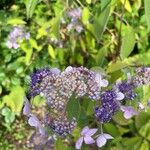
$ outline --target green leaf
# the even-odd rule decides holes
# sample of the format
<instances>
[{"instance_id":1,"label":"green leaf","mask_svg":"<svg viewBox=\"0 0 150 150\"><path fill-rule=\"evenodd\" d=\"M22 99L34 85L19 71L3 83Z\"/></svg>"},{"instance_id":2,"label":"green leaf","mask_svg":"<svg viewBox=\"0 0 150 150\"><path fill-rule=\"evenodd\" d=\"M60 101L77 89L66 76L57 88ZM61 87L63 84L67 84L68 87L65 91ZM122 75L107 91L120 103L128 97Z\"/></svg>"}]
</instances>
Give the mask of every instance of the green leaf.
<instances>
[{"instance_id":1,"label":"green leaf","mask_svg":"<svg viewBox=\"0 0 150 150\"><path fill-rule=\"evenodd\" d=\"M2 109L2 114L5 118L5 122L9 124L13 122L15 120L15 116L14 112L13 112L7 107L6 107Z\"/></svg>"},{"instance_id":2,"label":"green leaf","mask_svg":"<svg viewBox=\"0 0 150 150\"><path fill-rule=\"evenodd\" d=\"M94 20L93 29L93 33L98 42L101 40L102 36L107 24L109 18L110 12L110 3L111 2L107 3L102 11L103 12L98 13L98 16L97 14Z\"/></svg>"},{"instance_id":3,"label":"green leaf","mask_svg":"<svg viewBox=\"0 0 150 150\"><path fill-rule=\"evenodd\" d=\"M92 0L87 0L85 1L89 4L91 4Z\"/></svg>"},{"instance_id":4,"label":"green leaf","mask_svg":"<svg viewBox=\"0 0 150 150\"><path fill-rule=\"evenodd\" d=\"M51 45L48 45L48 51L50 56L54 59L56 59L56 56L55 51Z\"/></svg>"},{"instance_id":5,"label":"green leaf","mask_svg":"<svg viewBox=\"0 0 150 150\"><path fill-rule=\"evenodd\" d=\"M138 149L142 141L141 137L134 137L130 138L124 138L123 143L125 146L126 148L127 146L127 149L131 150L132 149L136 149L134 150Z\"/></svg>"},{"instance_id":6,"label":"green leaf","mask_svg":"<svg viewBox=\"0 0 150 150\"><path fill-rule=\"evenodd\" d=\"M66 150L66 149L62 141L62 139L58 138L55 145L55 150L63 150L61 149L65 150Z\"/></svg>"},{"instance_id":7,"label":"green leaf","mask_svg":"<svg viewBox=\"0 0 150 150\"><path fill-rule=\"evenodd\" d=\"M149 122L150 118L150 113L146 112L142 112L136 117L135 118L135 123L136 127L138 130L147 123Z\"/></svg>"},{"instance_id":8,"label":"green leaf","mask_svg":"<svg viewBox=\"0 0 150 150\"><path fill-rule=\"evenodd\" d=\"M83 24L85 24L86 25L89 21L90 13L88 8L86 7L84 7L82 13L82 20Z\"/></svg>"},{"instance_id":9,"label":"green leaf","mask_svg":"<svg viewBox=\"0 0 150 150\"><path fill-rule=\"evenodd\" d=\"M145 13L148 27L149 32L150 30L150 1L148 0L144 0Z\"/></svg>"},{"instance_id":10,"label":"green leaf","mask_svg":"<svg viewBox=\"0 0 150 150\"><path fill-rule=\"evenodd\" d=\"M120 52L120 57L123 59L129 56L133 50L136 40L135 42L135 33L132 27L128 26L125 31L125 34L122 39L121 51Z\"/></svg>"},{"instance_id":11,"label":"green leaf","mask_svg":"<svg viewBox=\"0 0 150 150\"><path fill-rule=\"evenodd\" d=\"M31 18L33 14L37 4L38 4L39 0L25 0L26 9L27 19Z\"/></svg>"},{"instance_id":12,"label":"green leaf","mask_svg":"<svg viewBox=\"0 0 150 150\"><path fill-rule=\"evenodd\" d=\"M149 148L149 144L145 139L143 143L142 141L142 144L140 148L140 150L149 150L150 146Z\"/></svg>"},{"instance_id":13,"label":"green leaf","mask_svg":"<svg viewBox=\"0 0 150 150\"><path fill-rule=\"evenodd\" d=\"M105 130L109 133L114 137L116 137L120 135L120 134L116 126L110 123L108 123L104 125Z\"/></svg>"},{"instance_id":14,"label":"green leaf","mask_svg":"<svg viewBox=\"0 0 150 150\"><path fill-rule=\"evenodd\" d=\"M58 39L60 36L59 27L60 29L60 20L61 14L58 15L58 16L52 19L51 24L51 31L50 29L52 37Z\"/></svg>"},{"instance_id":15,"label":"green leaf","mask_svg":"<svg viewBox=\"0 0 150 150\"><path fill-rule=\"evenodd\" d=\"M80 106L78 100L73 96L72 96L67 105L68 118L69 117L71 119L74 117L78 119L80 110Z\"/></svg>"},{"instance_id":16,"label":"green leaf","mask_svg":"<svg viewBox=\"0 0 150 150\"><path fill-rule=\"evenodd\" d=\"M130 0L120 0L123 5L126 5L124 6L127 11L131 13L132 11L131 5L129 1Z\"/></svg>"},{"instance_id":17,"label":"green leaf","mask_svg":"<svg viewBox=\"0 0 150 150\"><path fill-rule=\"evenodd\" d=\"M3 97L3 101L7 104L6 105L10 107L13 112L20 113L23 106L24 101L24 97L23 99L25 92L24 94L24 89L22 87L18 86L15 86L17 87L13 87L11 90L11 93L10 94Z\"/></svg>"},{"instance_id":18,"label":"green leaf","mask_svg":"<svg viewBox=\"0 0 150 150\"><path fill-rule=\"evenodd\" d=\"M24 22L22 18L10 18L7 20L7 24L14 25L22 25L26 24L25 20Z\"/></svg>"},{"instance_id":19,"label":"green leaf","mask_svg":"<svg viewBox=\"0 0 150 150\"><path fill-rule=\"evenodd\" d=\"M37 41L35 39L31 38L30 37L29 43L30 41L31 47L32 47L36 49L38 51L40 51L42 48L42 46L38 46Z\"/></svg>"},{"instance_id":20,"label":"green leaf","mask_svg":"<svg viewBox=\"0 0 150 150\"><path fill-rule=\"evenodd\" d=\"M98 54L96 56L96 61L97 65L102 66L105 59L105 57L107 53L107 48L106 47L102 47L98 52Z\"/></svg>"},{"instance_id":21,"label":"green leaf","mask_svg":"<svg viewBox=\"0 0 150 150\"><path fill-rule=\"evenodd\" d=\"M149 51L145 53L141 53L128 58L126 58L122 61L119 60L114 63L110 62L110 64L109 64L107 69L107 73L111 73L127 67L129 66L136 65L149 65L150 63L150 49Z\"/></svg>"}]
</instances>

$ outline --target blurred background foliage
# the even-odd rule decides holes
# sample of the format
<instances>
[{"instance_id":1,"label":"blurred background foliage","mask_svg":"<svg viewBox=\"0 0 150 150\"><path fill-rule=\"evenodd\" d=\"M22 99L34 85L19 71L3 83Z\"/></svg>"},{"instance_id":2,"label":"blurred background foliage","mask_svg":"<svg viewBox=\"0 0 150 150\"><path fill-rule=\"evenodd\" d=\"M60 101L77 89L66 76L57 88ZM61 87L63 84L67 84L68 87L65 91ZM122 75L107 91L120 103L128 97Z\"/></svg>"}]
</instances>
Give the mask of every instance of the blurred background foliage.
<instances>
[{"instance_id":1,"label":"blurred background foliage","mask_svg":"<svg viewBox=\"0 0 150 150\"><path fill-rule=\"evenodd\" d=\"M21 113L25 91L29 82L31 72L35 71L35 68L48 67L57 67L63 70L66 67L70 65L75 66L80 66L82 65L88 68L96 67L106 72L109 76L110 82L114 82L117 79L124 76L133 66L150 65L150 4L149 0L1 0L0 3L0 86L0 106L1 112L0 116L1 120L0 125L0 144L1 150L18 149L32 149L32 145L29 144L29 135L31 135L32 130L26 125ZM118 113L111 123L107 123L104 127L105 131L116 137L113 141L107 144L108 145L102 149L123 150L150 150L150 110L143 112L134 119L127 121L123 119L122 114ZM70 111L70 115L73 114L79 115L79 124L73 134L75 140L78 137L82 127L91 121L92 121L90 117L93 113L92 109L93 103L85 100L81 106L85 105L83 108L74 103L74 108ZM9 34L13 29L14 26L22 26L26 31L30 33L30 39L18 41L20 46L16 49L6 47ZM74 8L80 8L82 11L82 15L78 20L78 22L82 28L80 32L72 28L68 30L67 26L71 21L67 13ZM139 98L145 105L150 96L149 87L144 87L138 91L140 95ZM69 150L74 149L73 144L68 147L62 140L58 140L56 144L56 150ZM85 146L83 149L93 149ZM78 109L79 114L76 113Z\"/></svg>"}]
</instances>

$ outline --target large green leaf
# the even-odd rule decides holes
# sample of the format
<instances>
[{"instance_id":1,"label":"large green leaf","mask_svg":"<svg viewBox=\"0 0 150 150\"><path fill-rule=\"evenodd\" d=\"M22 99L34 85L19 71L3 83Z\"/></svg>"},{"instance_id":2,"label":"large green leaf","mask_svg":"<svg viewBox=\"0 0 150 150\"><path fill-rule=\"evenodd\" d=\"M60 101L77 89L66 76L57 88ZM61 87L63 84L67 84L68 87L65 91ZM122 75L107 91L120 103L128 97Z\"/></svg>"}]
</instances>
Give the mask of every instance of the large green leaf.
<instances>
[{"instance_id":1,"label":"large green leaf","mask_svg":"<svg viewBox=\"0 0 150 150\"><path fill-rule=\"evenodd\" d=\"M69 117L71 119L74 117L78 119L80 110L80 106L78 100L73 96L72 96L69 101L67 105L68 118Z\"/></svg>"},{"instance_id":2,"label":"large green leaf","mask_svg":"<svg viewBox=\"0 0 150 150\"><path fill-rule=\"evenodd\" d=\"M148 27L149 32L150 30L150 1L148 0L144 0L145 13Z\"/></svg>"},{"instance_id":3,"label":"large green leaf","mask_svg":"<svg viewBox=\"0 0 150 150\"><path fill-rule=\"evenodd\" d=\"M105 6L103 10L99 13L98 13L94 19L93 29L93 33L98 42L101 40L102 36L107 24L110 13L110 3L111 1L109 0L107 4Z\"/></svg>"},{"instance_id":4,"label":"large green leaf","mask_svg":"<svg viewBox=\"0 0 150 150\"><path fill-rule=\"evenodd\" d=\"M26 14L28 19L32 17L33 14L37 4L38 4L39 0L25 0L26 10Z\"/></svg>"},{"instance_id":5,"label":"large green leaf","mask_svg":"<svg viewBox=\"0 0 150 150\"><path fill-rule=\"evenodd\" d=\"M142 53L136 55L132 57L127 58L122 61L119 60L114 63L110 62L110 64L109 64L107 69L107 73L111 73L127 67L129 66L140 65L146 65L150 64L150 51L147 52L142 54Z\"/></svg>"},{"instance_id":6,"label":"large green leaf","mask_svg":"<svg viewBox=\"0 0 150 150\"><path fill-rule=\"evenodd\" d=\"M135 44L135 33L132 27L128 26L125 30L125 34L122 39L121 51L120 52L120 57L123 59L129 56L133 49Z\"/></svg>"},{"instance_id":7,"label":"large green leaf","mask_svg":"<svg viewBox=\"0 0 150 150\"><path fill-rule=\"evenodd\" d=\"M11 90L11 93L10 94L3 97L3 99L7 106L9 106L13 112L18 113L20 113L21 110L24 102L24 97L23 99L25 92L24 94L24 89L22 87L18 86L15 86L17 87L13 87Z\"/></svg>"}]
</instances>

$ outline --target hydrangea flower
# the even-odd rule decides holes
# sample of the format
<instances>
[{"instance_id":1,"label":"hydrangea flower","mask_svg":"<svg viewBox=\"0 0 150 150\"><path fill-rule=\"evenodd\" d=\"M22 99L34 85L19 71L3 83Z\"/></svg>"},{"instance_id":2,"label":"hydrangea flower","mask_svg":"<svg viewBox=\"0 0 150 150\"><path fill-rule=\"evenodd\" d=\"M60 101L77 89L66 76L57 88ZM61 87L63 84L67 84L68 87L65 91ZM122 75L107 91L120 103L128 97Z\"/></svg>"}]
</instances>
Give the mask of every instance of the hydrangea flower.
<instances>
[{"instance_id":1,"label":"hydrangea flower","mask_svg":"<svg viewBox=\"0 0 150 150\"><path fill-rule=\"evenodd\" d=\"M101 94L102 105L100 106L96 106L95 109L95 115L98 120L102 123L105 123L110 121L112 117L115 113L115 112L119 110L120 105L119 101L123 99L124 97L124 95L120 92L118 92L113 90L109 90L104 92Z\"/></svg>"},{"instance_id":2,"label":"hydrangea flower","mask_svg":"<svg viewBox=\"0 0 150 150\"><path fill-rule=\"evenodd\" d=\"M124 114L122 115L127 119L129 119L136 115L138 115L138 112L131 106L121 106L121 110L122 110Z\"/></svg>"},{"instance_id":3,"label":"hydrangea flower","mask_svg":"<svg viewBox=\"0 0 150 150\"><path fill-rule=\"evenodd\" d=\"M80 22L79 23L79 19L80 19L82 15L82 11L81 8L76 8L78 9L73 9L68 12L68 16L71 18L71 22L67 25L67 30L70 31L73 29L75 29L79 34L83 29L83 28Z\"/></svg>"},{"instance_id":4,"label":"hydrangea flower","mask_svg":"<svg viewBox=\"0 0 150 150\"><path fill-rule=\"evenodd\" d=\"M103 146L107 143L107 140L112 139L114 138L110 135L106 133L103 133L101 134L97 137L96 142L97 146L101 148Z\"/></svg>"},{"instance_id":5,"label":"hydrangea flower","mask_svg":"<svg viewBox=\"0 0 150 150\"><path fill-rule=\"evenodd\" d=\"M117 81L116 85L113 87L114 89L119 91L124 94L124 99L128 100L132 100L135 99L136 95L135 91L134 93L134 88L135 88L133 83L131 81L130 83L130 79L129 81L124 81L120 82L122 81Z\"/></svg>"},{"instance_id":6,"label":"hydrangea flower","mask_svg":"<svg viewBox=\"0 0 150 150\"><path fill-rule=\"evenodd\" d=\"M8 37L8 39L6 43L6 45L8 48L12 48L16 49L20 47L19 42L18 44L18 40L20 40L24 39L29 40L30 36L30 33L26 33L23 28L24 27L19 26L15 26L11 32L10 33Z\"/></svg>"},{"instance_id":7,"label":"hydrangea flower","mask_svg":"<svg viewBox=\"0 0 150 150\"><path fill-rule=\"evenodd\" d=\"M90 136L93 136L97 131L97 129L95 128L90 129L87 125L86 128L85 126L81 132L81 137L77 140L76 145L76 149L81 149L81 147L84 141L85 143L86 144L91 144L95 143L95 140Z\"/></svg>"}]
</instances>

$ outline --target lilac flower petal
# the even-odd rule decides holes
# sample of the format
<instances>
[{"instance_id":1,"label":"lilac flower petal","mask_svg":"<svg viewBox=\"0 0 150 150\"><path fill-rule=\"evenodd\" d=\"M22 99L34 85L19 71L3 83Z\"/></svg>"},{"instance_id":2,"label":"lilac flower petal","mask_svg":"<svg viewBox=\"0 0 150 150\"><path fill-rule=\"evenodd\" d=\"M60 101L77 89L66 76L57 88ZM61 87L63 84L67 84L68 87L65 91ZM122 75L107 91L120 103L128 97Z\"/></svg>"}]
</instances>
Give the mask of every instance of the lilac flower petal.
<instances>
[{"instance_id":1,"label":"lilac flower petal","mask_svg":"<svg viewBox=\"0 0 150 150\"><path fill-rule=\"evenodd\" d=\"M85 136L84 139L85 144L91 144L95 143L95 142L93 138L89 136Z\"/></svg>"},{"instance_id":2,"label":"lilac flower petal","mask_svg":"<svg viewBox=\"0 0 150 150\"><path fill-rule=\"evenodd\" d=\"M15 49L19 48L19 45L17 43L13 43L13 48Z\"/></svg>"},{"instance_id":3,"label":"lilac flower petal","mask_svg":"<svg viewBox=\"0 0 150 150\"><path fill-rule=\"evenodd\" d=\"M29 102L27 98L25 96L24 98L25 104L23 110L23 114L27 116L29 116L31 112L31 110Z\"/></svg>"},{"instance_id":4,"label":"lilac flower petal","mask_svg":"<svg viewBox=\"0 0 150 150\"><path fill-rule=\"evenodd\" d=\"M103 80L102 79L100 83L102 87L107 87L108 85L108 81L104 79Z\"/></svg>"},{"instance_id":5,"label":"lilac flower petal","mask_svg":"<svg viewBox=\"0 0 150 150\"><path fill-rule=\"evenodd\" d=\"M106 139L114 139L110 134L104 133L103 134Z\"/></svg>"},{"instance_id":6,"label":"lilac flower petal","mask_svg":"<svg viewBox=\"0 0 150 150\"><path fill-rule=\"evenodd\" d=\"M145 108L143 104L139 102L138 103L138 107L140 110L144 110Z\"/></svg>"},{"instance_id":7,"label":"lilac flower petal","mask_svg":"<svg viewBox=\"0 0 150 150\"><path fill-rule=\"evenodd\" d=\"M105 145L107 141L104 135L102 134L96 139L96 143L98 147L101 147Z\"/></svg>"},{"instance_id":8,"label":"lilac flower petal","mask_svg":"<svg viewBox=\"0 0 150 150\"><path fill-rule=\"evenodd\" d=\"M37 127L41 124L40 123L37 117L33 115L29 118L28 122L30 126Z\"/></svg>"},{"instance_id":9,"label":"lilac flower petal","mask_svg":"<svg viewBox=\"0 0 150 150\"><path fill-rule=\"evenodd\" d=\"M53 68L49 70L52 72L52 73L57 75L58 73L59 75L61 71L57 68Z\"/></svg>"},{"instance_id":10,"label":"lilac flower petal","mask_svg":"<svg viewBox=\"0 0 150 150\"><path fill-rule=\"evenodd\" d=\"M131 112L127 111L124 112L124 117L125 119L129 119L132 118L133 114Z\"/></svg>"},{"instance_id":11,"label":"lilac flower petal","mask_svg":"<svg viewBox=\"0 0 150 150\"><path fill-rule=\"evenodd\" d=\"M86 132L85 136L90 136L94 135L97 131L99 129L94 128L92 129L88 129L90 130Z\"/></svg>"},{"instance_id":12,"label":"lilac flower petal","mask_svg":"<svg viewBox=\"0 0 150 150\"><path fill-rule=\"evenodd\" d=\"M83 136L90 130L88 126L85 126L82 130L81 135Z\"/></svg>"},{"instance_id":13,"label":"lilac flower petal","mask_svg":"<svg viewBox=\"0 0 150 150\"><path fill-rule=\"evenodd\" d=\"M115 99L120 100L124 99L124 97L125 97L123 93L119 92L117 94L117 98Z\"/></svg>"},{"instance_id":14,"label":"lilac flower petal","mask_svg":"<svg viewBox=\"0 0 150 150\"><path fill-rule=\"evenodd\" d=\"M121 106L121 109L124 113L124 117L127 119L129 119L135 115L138 115L138 112L136 110L135 111L133 107L129 106Z\"/></svg>"},{"instance_id":15,"label":"lilac flower petal","mask_svg":"<svg viewBox=\"0 0 150 150\"><path fill-rule=\"evenodd\" d=\"M83 137L80 137L77 141L75 145L76 149L80 149L82 145L83 141Z\"/></svg>"},{"instance_id":16,"label":"lilac flower petal","mask_svg":"<svg viewBox=\"0 0 150 150\"><path fill-rule=\"evenodd\" d=\"M70 66L68 66L65 70L65 72L70 72L73 68Z\"/></svg>"}]
</instances>

